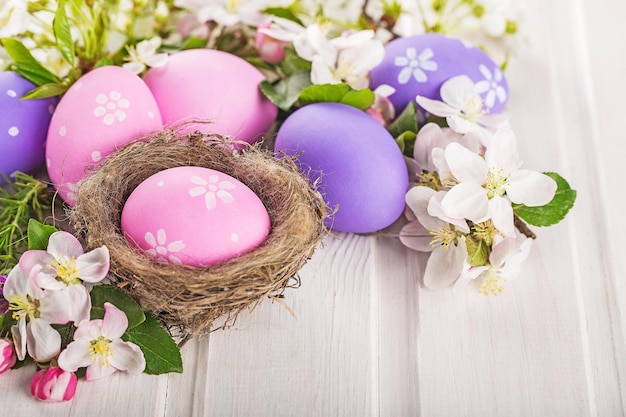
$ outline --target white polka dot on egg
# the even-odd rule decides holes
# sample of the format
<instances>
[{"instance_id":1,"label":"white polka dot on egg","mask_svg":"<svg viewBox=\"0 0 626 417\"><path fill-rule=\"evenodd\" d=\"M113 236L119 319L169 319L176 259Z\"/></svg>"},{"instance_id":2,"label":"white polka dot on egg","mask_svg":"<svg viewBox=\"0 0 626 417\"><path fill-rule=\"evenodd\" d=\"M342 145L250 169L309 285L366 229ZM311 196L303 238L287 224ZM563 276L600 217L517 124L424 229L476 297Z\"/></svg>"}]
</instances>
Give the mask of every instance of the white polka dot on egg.
<instances>
[{"instance_id":1,"label":"white polka dot on egg","mask_svg":"<svg viewBox=\"0 0 626 417\"><path fill-rule=\"evenodd\" d=\"M164 185L164 181L159 181L157 184L158 187L163 187Z\"/></svg>"},{"instance_id":2,"label":"white polka dot on egg","mask_svg":"<svg viewBox=\"0 0 626 417\"><path fill-rule=\"evenodd\" d=\"M237 233L233 233L231 236L231 241L233 242L237 242L239 238L239 235Z\"/></svg>"},{"instance_id":3,"label":"white polka dot on egg","mask_svg":"<svg viewBox=\"0 0 626 417\"><path fill-rule=\"evenodd\" d=\"M91 155L92 161L97 162L99 162L102 158L101 153L98 151L93 151Z\"/></svg>"},{"instance_id":4,"label":"white polka dot on egg","mask_svg":"<svg viewBox=\"0 0 626 417\"><path fill-rule=\"evenodd\" d=\"M67 133L67 129L66 126L62 126L59 130L59 135L63 137L65 137Z\"/></svg>"},{"instance_id":5,"label":"white polka dot on egg","mask_svg":"<svg viewBox=\"0 0 626 417\"><path fill-rule=\"evenodd\" d=\"M9 128L8 133L10 136L15 137L19 134L19 130L16 126L12 126L14 127Z\"/></svg>"},{"instance_id":6,"label":"white polka dot on egg","mask_svg":"<svg viewBox=\"0 0 626 417\"><path fill-rule=\"evenodd\" d=\"M11 89L9 89L8 91L7 89L7 94L10 98L11 97L15 98L17 95L16 91L15 91Z\"/></svg>"}]
</instances>

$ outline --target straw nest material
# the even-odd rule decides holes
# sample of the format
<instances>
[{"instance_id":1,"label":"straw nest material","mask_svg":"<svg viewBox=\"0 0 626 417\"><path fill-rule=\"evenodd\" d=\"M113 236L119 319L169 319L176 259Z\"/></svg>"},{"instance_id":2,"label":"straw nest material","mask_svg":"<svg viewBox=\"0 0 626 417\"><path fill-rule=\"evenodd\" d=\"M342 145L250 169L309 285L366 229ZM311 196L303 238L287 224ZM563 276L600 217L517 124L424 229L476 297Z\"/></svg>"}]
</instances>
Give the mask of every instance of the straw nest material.
<instances>
[{"instance_id":1,"label":"straw nest material","mask_svg":"<svg viewBox=\"0 0 626 417\"><path fill-rule=\"evenodd\" d=\"M169 328L180 332L187 337L208 332L216 319L220 318L221 327L231 324L243 309L254 306L267 297L282 297L285 288L299 285L298 272L310 257L327 231L322 220L329 213L322 197L299 170L290 157L275 158L270 151L246 144L240 153L232 153L232 147L225 138L197 133L179 137L174 130L165 130L140 141L133 143L111 155L102 166L80 184L77 194L77 202L70 214L72 224L89 249L107 245L111 258L111 272L118 280L117 285L136 299L144 308L153 312ZM121 211L128 196L141 182L157 172L177 166L196 166L214 169L238 179L258 195L268 211L271 222L271 230L267 239L260 247L238 257L210 267L201 268L160 263L128 245L120 230Z\"/></svg>"}]
</instances>

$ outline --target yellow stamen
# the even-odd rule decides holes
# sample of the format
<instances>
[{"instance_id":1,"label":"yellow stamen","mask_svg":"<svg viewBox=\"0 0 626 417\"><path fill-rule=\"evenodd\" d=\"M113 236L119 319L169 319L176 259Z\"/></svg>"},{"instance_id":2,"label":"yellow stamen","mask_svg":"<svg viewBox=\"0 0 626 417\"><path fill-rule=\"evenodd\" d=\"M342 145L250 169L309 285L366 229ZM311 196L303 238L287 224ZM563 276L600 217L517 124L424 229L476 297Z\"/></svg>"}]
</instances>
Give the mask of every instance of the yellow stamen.
<instances>
[{"instance_id":1,"label":"yellow stamen","mask_svg":"<svg viewBox=\"0 0 626 417\"><path fill-rule=\"evenodd\" d=\"M492 219L482 223L478 223L473 225L474 229L473 235L479 239L484 241L487 245L491 245L493 242L493 240L497 233L497 229L493 226Z\"/></svg>"},{"instance_id":2,"label":"yellow stamen","mask_svg":"<svg viewBox=\"0 0 626 417\"><path fill-rule=\"evenodd\" d=\"M503 168L493 168L493 167L488 170L485 183L484 182L483 186L487 191L487 195L489 199L490 199L496 196L502 196L505 194L509 184L509 175L503 175Z\"/></svg>"},{"instance_id":3,"label":"yellow stamen","mask_svg":"<svg viewBox=\"0 0 626 417\"><path fill-rule=\"evenodd\" d=\"M487 296L490 295L498 295L504 291L504 287L503 283L507 281L496 278L493 276L488 276L483 282L480 286L479 292Z\"/></svg>"},{"instance_id":4,"label":"yellow stamen","mask_svg":"<svg viewBox=\"0 0 626 417\"><path fill-rule=\"evenodd\" d=\"M441 190L442 186L441 182L439 178L438 172L434 171L434 172L424 171L420 174L417 174L418 178L418 183L419 185L428 187L437 191Z\"/></svg>"},{"instance_id":5,"label":"yellow stamen","mask_svg":"<svg viewBox=\"0 0 626 417\"><path fill-rule=\"evenodd\" d=\"M462 113L462 117L467 120L471 122L476 122L478 118L488 113L489 110L483 109L483 100L479 96L475 96L470 99L466 102L466 106Z\"/></svg>"},{"instance_id":6,"label":"yellow stamen","mask_svg":"<svg viewBox=\"0 0 626 417\"><path fill-rule=\"evenodd\" d=\"M12 294L9 300L9 308L12 312L12 318L16 320L23 318L29 318L31 319L40 317L40 313L39 310L40 304L38 299L31 299L31 297L27 295L25 296L20 293L16 294Z\"/></svg>"},{"instance_id":7,"label":"yellow stamen","mask_svg":"<svg viewBox=\"0 0 626 417\"><path fill-rule=\"evenodd\" d=\"M448 225L434 230L430 230L429 234L433 236L433 238L430 243L430 247L443 246L444 250L447 250L450 244L456 245L458 235L453 225Z\"/></svg>"},{"instance_id":8,"label":"yellow stamen","mask_svg":"<svg viewBox=\"0 0 626 417\"><path fill-rule=\"evenodd\" d=\"M76 258L72 256L73 257L69 258L63 257L60 261L56 259L51 262L51 264L46 265L47 268L56 270L57 280L61 281L67 284L75 283L79 282L80 273L77 266L77 262Z\"/></svg>"},{"instance_id":9,"label":"yellow stamen","mask_svg":"<svg viewBox=\"0 0 626 417\"><path fill-rule=\"evenodd\" d=\"M112 341L101 336L96 339L91 341L91 345L89 349L89 354L93 356L93 362L98 364L98 360L101 366L110 366L110 359L113 355L113 352L109 345Z\"/></svg>"}]
</instances>

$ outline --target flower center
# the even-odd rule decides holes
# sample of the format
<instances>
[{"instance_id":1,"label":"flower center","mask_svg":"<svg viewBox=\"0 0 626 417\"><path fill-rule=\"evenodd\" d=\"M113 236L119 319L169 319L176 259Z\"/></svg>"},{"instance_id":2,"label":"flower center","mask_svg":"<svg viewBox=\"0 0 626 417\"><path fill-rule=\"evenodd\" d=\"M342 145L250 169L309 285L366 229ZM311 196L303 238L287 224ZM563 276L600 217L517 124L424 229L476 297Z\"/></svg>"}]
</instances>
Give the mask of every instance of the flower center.
<instances>
[{"instance_id":1,"label":"flower center","mask_svg":"<svg viewBox=\"0 0 626 417\"><path fill-rule=\"evenodd\" d=\"M478 223L473 225L474 229L474 235L479 239L484 241L487 245L491 245L496 234L498 230L493 226L492 219L482 223Z\"/></svg>"},{"instance_id":2,"label":"flower center","mask_svg":"<svg viewBox=\"0 0 626 417\"><path fill-rule=\"evenodd\" d=\"M430 243L430 247L442 246L446 251L451 243L456 245L458 235L453 225L448 225L434 230L430 230L429 234L433 236L433 237Z\"/></svg>"},{"instance_id":3,"label":"flower center","mask_svg":"<svg viewBox=\"0 0 626 417\"><path fill-rule=\"evenodd\" d=\"M80 274L75 257L68 258L64 258L60 260L53 260L52 263L47 265L47 268L56 270L57 280L61 281L68 285L74 283L80 283L79 278Z\"/></svg>"},{"instance_id":4,"label":"flower center","mask_svg":"<svg viewBox=\"0 0 626 417\"><path fill-rule=\"evenodd\" d=\"M31 299L30 296L24 296L20 294L13 294L9 299L9 310L11 310L13 319L17 320L27 317L31 319L40 317L39 308L40 304L38 299Z\"/></svg>"},{"instance_id":5,"label":"flower center","mask_svg":"<svg viewBox=\"0 0 626 417\"><path fill-rule=\"evenodd\" d=\"M99 362L101 366L110 366L110 359L113 355L113 351L110 347L111 340L107 339L100 335L97 339L90 341L91 345L89 348L89 354L93 356L93 362L95 363Z\"/></svg>"},{"instance_id":6,"label":"flower center","mask_svg":"<svg viewBox=\"0 0 626 417\"><path fill-rule=\"evenodd\" d=\"M487 110L483 110L483 100L478 96L474 96L466 102L465 107L461 112L463 118L471 122L476 122L479 117L487 113Z\"/></svg>"},{"instance_id":7,"label":"flower center","mask_svg":"<svg viewBox=\"0 0 626 417\"><path fill-rule=\"evenodd\" d=\"M489 199L490 199L496 196L502 196L506 193L506 189L509 184L509 176L504 174L503 168L497 168L491 167L488 171L485 182L483 186L487 191L487 195Z\"/></svg>"},{"instance_id":8,"label":"flower center","mask_svg":"<svg viewBox=\"0 0 626 417\"><path fill-rule=\"evenodd\" d=\"M506 280L501 280L495 277L490 275L483 281L479 288L479 292L487 296L490 295L498 295L504 291L504 287L503 283Z\"/></svg>"},{"instance_id":9,"label":"flower center","mask_svg":"<svg viewBox=\"0 0 626 417\"><path fill-rule=\"evenodd\" d=\"M422 173L417 175L419 179L418 182L419 185L428 187L437 191L443 188L441 181L439 177L438 172L422 171Z\"/></svg>"}]
</instances>

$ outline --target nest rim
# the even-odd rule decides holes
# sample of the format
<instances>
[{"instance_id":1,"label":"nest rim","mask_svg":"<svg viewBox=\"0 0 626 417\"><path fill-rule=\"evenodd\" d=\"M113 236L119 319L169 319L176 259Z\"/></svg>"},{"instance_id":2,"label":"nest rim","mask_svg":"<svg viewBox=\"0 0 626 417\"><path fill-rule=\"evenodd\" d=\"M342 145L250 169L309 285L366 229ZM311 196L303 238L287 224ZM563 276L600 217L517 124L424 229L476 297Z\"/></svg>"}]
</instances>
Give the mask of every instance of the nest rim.
<instances>
[{"instance_id":1,"label":"nest rim","mask_svg":"<svg viewBox=\"0 0 626 417\"><path fill-rule=\"evenodd\" d=\"M328 231L323 220L330 214L322 196L299 169L294 158L284 155L277 157L259 144L236 143L223 136L203 133L179 134L176 129L166 129L136 140L108 156L99 167L78 184L76 203L69 213L70 223L89 250L106 245L110 254L110 271L117 286L135 298L143 308L153 313L169 329L187 337L207 333L219 317L221 324L218 328L225 328L234 323L238 314L246 308L253 308L266 297L281 297L286 288L300 286L298 272L310 258ZM215 265L196 267L159 262L129 244L121 231L121 213L127 198L141 182L157 172L180 166L197 166L217 170L233 177L249 187L262 201L270 216L271 228L266 240L255 249Z\"/></svg>"}]
</instances>

